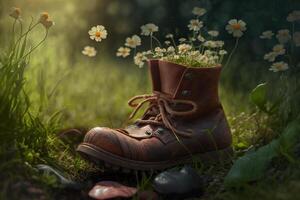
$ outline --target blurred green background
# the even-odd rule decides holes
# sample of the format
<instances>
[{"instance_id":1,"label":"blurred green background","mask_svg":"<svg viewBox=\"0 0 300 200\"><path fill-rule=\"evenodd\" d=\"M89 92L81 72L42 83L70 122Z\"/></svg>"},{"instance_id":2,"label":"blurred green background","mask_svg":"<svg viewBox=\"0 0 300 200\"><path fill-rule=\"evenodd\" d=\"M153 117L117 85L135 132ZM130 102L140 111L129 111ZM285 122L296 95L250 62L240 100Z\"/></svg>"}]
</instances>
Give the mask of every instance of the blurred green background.
<instances>
[{"instance_id":1,"label":"blurred green background","mask_svg":"<svg viewBox=\"0 0 300 200\"><path fill-rule=\"evenodd\" d=\"M232 37L226 33L224 28L228 20L234 18L243 19L247 24L247 31L241 39L239 49L230 65L223 70L221 85L221 97L226 111L232 116L239 112L245 111L251 108L248 98L249 91L259 83L275 76L268 71L269 64L263 61L263 56L272 45L262 43L258 37L263 30L287 28L286 17L289 12L300 6L300 2L296 0L255 0L251 1L196 0L93 0L86 1L78 0L12 0L8 1L0 0L0 30L1 46L5 41L11 31L13 21L8 15L10 7L14 6L22 8L22 16L25 24L29 23L31 15L37 20L41 12L45 11L49 12L51 20L55 21L55 25L50 31L49 37L39 50L33 54L27 74L27 87L33 102L32 111L46 117L61 109L63 127L83 127L99 125L118 126L124 122L130 111L126 101L132 96L151 92L146 68L140 69L132 64L132 60L116 58L115 53L118 47L123 45L126 36L140 33L140 26L146 23L153 22L160 27L159 39L163 40L166 33L173 32L177 38L186 36L188 32L186 26L189 20L193 17L191 11L194 6L205 7L209 11L203 18L207 29L218 29L221 33L221 39L225 40L226 48L231 49L234 43ZM98 24L104 25L108 31L108 38L100 43L90 40L87 32L91 27ZM82 56L81 51L85 45L95 46L99 54L93 58ZM43 38L43 27L39 27L40 31L35 31L30 40L33 45Z\"/></svg>"}]
</instances>

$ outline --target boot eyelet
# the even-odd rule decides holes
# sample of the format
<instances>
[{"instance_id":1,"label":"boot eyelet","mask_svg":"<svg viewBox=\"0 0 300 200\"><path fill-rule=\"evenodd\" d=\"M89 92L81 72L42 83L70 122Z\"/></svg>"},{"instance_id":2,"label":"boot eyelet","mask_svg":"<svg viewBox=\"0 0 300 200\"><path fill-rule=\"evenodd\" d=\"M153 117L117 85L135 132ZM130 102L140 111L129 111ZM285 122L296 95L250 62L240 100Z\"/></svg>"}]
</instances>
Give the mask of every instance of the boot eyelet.
<instances>
[{"instance_id":1,"label":"boot eyelet","mask_svg":"<svg viewBox=\"0 0 300 200\"><path fill-rule=\"evenodd\" d=\"M182 96L187 97L191 95L191 91L187 90L184 90L181 92Z\"/></svg>"},{"instance_id":2,"label":"boot eyelet","mask_svg":"<svg viewBox=\"0 0 300 200\"><path fill-rule=\"evenodd\" d=\"M192 80L193 74L190 72L188 72L184 74L184 78L188 80Z\"/></svg>"},{"instance_id":3,"label":"boot eyelet","mask_svg":"<svg viewBox=\"0 0 300 200\"><path fill-rule=\"evenodd\" d=\"M145 130L145 134L150 135L148 136L152 135L152 132L147 130L146 132Z\"/></svg>"}]
</instances>

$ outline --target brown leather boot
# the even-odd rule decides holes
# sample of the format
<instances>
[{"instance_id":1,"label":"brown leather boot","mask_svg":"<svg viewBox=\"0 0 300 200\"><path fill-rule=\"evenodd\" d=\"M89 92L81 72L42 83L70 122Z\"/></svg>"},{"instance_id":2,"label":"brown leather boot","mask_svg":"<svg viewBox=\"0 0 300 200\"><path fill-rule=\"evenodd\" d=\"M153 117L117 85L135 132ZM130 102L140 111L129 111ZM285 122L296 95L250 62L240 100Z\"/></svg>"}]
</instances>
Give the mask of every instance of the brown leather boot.
<instances>
[{"instance_id":1,"label":"brown leather boot","mask_svg":"<svg viewBox=\"0 0 300 200\"><path fill-rule=\"evenodd\" d=\"M180 65L164 61L152 60L149 64L152 80L153 94L137 96L130 100L129 105L135 109L130 117L131 119L144 104L149 103L149 105L141 119L136 121L134 125L120 129L115 129L99 127L94 128L87 133L83 142L78 147L77 151L89 160L99 163L103 162L109 165L118 166L123 168L139 170L152 170L169 168L178 164L183 164L191 161L195 158L199 158L203 161L228 158L232 154L231 143L231 133L223 110L218 97L218 84L221 70L220 66L209 68L190 68Z\"/></svg>"}]
</instances>

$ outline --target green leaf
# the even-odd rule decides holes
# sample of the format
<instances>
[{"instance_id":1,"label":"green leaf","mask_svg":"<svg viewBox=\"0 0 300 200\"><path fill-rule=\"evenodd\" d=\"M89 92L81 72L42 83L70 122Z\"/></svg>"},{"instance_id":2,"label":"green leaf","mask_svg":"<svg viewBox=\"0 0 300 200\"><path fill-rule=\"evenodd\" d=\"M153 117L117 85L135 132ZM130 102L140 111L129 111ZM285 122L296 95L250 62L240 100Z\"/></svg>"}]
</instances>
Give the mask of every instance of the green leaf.
<instances>
[{"instance_id":1,"label":"green leaf","mask_svg":"<svg viewBox=\"0 0 300 200\"><path fill-rule=\"evenodd\" d=\"M286 157L289 161L293 162L294 158L293 160L290 155L294 154L293 153L294 147L299 143L300 135L300 119L299 119L289 124L289 125L279 139L280 145L280 153Z\"/></svg>"},{"instance_id":2,"label":"green leaf","mask_svg":"<svg viewBox=\"0 0 300 200\"><path fill-rule=\"evenodd\" d=\"M266 103L267 105L267 85L266 83L262 83L262 84L257 85L252 91L250 94L250 98L253 103L261 110L267 112Z\"/></svg>"},{"instance_id":3,"label":"green leaf","mask_svg":"<svg viewBox=\"0 0 300 200\"><path fill-rule=\"evenodd\" d=\"M26 35L23 41L19 54L19 58L23 58L21 57L23 56L26 49L27 43L27 35Z\"/></svg>"},{"instance_id":4,"label":"green leaf","mask_svg":"<svg viewBox=\"0 0 300 200\"><path fill-rule=\"evenodd\" d=\"M278 139L273 140L271 143L260 148L254 152L248 153L238 159L234 164L225 178L225 186L230 187L240 187L244 184L253 181L257 180L263 177L265 171L273 158L280 155L284 155L289 161L293 161L292 156L290 156L292 151L300 138L300 120L299 118L289 124Z\"/></svg>"},{"instance_id":5,"label":"green leaf","mask_svg":"<svg viewBox=\"0 0 300 200\"><path fill-rule=\"evenodd\" d=\"M279 148L279 144L278 140L274 140L274 141L267 145L262 147L255 152L252 152L245 155L237 160L234 164L225 178L225 182L224 182L227 187L240 186L248 182L254 181L262 177L271 160L277 155L277 151Z\"/></svg>"}]
</instances>

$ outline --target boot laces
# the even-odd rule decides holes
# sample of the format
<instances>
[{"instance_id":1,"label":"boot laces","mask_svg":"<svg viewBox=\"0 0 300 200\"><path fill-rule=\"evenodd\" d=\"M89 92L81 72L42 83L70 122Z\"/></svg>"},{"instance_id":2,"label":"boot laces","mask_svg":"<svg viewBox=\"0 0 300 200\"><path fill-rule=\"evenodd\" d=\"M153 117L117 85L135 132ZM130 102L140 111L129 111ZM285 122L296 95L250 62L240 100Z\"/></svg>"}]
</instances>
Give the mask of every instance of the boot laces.
<instances>
[{"instance_id":1,"label":"boot laces","mask_svg":"<svg viewBox=\"0 0 300 200\"><path fill-rule=\"evenodd\" d=\"M151 124L160 126L164 126L172 131L176 138L178 139L177 134L183 137L190 137L193 131L189 130L178 130L174 125L170 117L182 117L193 114L197 111L197 105L195 102L188 100L184 100L172 99L158 93L154 94L138 95L128 101L128 105L135 108L129 117L131 120L145 103L150 103L149 107L146 109L145 113L150 113L152 110L152 113L157 113L152 116L146 119L140 119L135 122L141 124ZM191 106L191 109L187 109L183 111L178 111L173 109L172 104L180 104L187 105Z\"/></svg>"}]
</instances>

